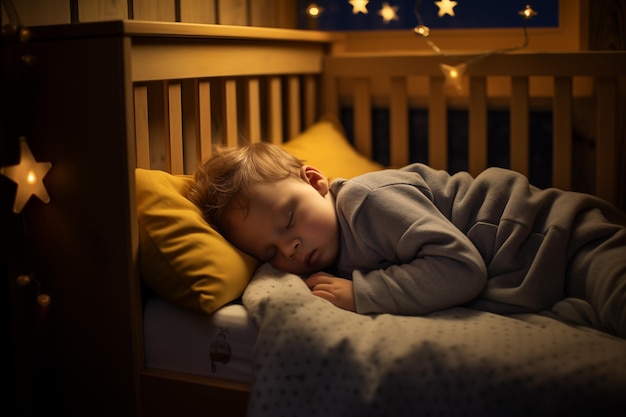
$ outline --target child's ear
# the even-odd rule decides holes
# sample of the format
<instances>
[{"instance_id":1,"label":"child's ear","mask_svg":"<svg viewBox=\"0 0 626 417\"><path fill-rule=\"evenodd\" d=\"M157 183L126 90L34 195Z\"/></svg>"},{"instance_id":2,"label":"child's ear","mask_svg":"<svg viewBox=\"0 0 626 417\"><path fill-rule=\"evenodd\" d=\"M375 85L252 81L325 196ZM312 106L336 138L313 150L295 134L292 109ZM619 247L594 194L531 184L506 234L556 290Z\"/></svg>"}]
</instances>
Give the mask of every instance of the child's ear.
<instances>
[{"instance_id":1,"label":"child's ear","mask_svg":"<svg viewBox=\"0 0 626 417\"><path fill-rule=\"evenodd\" d=\"M329 190L329 184L327 179L321 171L316 168L309 165L305 165L301 167L300 174L301 178L312 186L323 196L327 194Z\"/></svg>"}]
</instances>

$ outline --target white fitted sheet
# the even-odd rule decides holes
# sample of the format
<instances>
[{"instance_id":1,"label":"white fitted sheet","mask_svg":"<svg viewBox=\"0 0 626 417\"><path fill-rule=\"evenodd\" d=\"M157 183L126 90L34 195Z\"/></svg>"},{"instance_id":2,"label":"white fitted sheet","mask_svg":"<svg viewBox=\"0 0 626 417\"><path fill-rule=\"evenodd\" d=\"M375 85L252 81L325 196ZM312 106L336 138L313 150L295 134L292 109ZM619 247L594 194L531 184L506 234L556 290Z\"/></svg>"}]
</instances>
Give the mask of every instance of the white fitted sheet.
<instances>
[{"instance_id":1,"label":"white fitted sheet","mask_svg":"<svg viewBox=\"0 0 626 417\"><path fill-rule=\"evenodd\" d=\"M252 358L257 329L244 306L240 304L230 304L221 308L211 315L196 313L175 307L156 297L147 301L144 316L144 332L146 367L249 383L252 379Z\"/></svg>"}]
</instances>

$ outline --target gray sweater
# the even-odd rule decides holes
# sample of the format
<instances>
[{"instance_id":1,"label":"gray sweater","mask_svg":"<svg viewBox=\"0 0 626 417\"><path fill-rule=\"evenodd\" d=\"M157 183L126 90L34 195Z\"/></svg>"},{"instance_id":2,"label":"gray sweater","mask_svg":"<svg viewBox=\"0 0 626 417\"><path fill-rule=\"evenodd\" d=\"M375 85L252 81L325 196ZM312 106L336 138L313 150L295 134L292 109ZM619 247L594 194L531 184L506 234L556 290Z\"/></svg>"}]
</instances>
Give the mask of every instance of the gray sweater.
<instances>
[{"instance_id":1,"label":"gray sweater","mask_svg":"<svg viewBox=\"0 0 626 417\"><path fill-rule=\"evenodd\" d=\"M335 199L341 233L337 272L341 276L352 279L357 313L423 314L454 306L465 305L502 314L541 311L568 297L593 297L583 288L589 278L589 263L592 258L587 248L619 234L618 243L612 244L613 256L601 258L603 263L612 262L609 291L604 284L605 299L618 285L626 298L626 240L624 236L625 215L610 204L589 195L552 189L541 190L529 184L527 178L510 170L489 168L475 178L464 172L452 175L417 163L398 170L387 170L366 174L349 180L337 179L330 186ZM626 321L623 305L620 320Z\"/></svg>"}]
</instances>

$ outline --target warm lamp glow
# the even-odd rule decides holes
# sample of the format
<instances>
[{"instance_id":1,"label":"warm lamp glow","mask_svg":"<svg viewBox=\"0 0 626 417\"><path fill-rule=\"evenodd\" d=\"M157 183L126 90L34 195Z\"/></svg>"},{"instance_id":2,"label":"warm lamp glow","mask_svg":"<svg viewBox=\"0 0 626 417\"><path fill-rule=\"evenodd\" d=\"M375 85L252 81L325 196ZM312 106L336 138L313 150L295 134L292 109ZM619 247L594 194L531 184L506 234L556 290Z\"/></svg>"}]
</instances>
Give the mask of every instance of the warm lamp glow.
<instances>
[{"instance_id":1,"label":"warm lamp glow","mask_svg":"<svg viewBox=\"0 0 626 417\"><path fill-rule=\"evenodd\" d=\"M379 15L382 16L384 23L388 23L393 20L399 20L399 18L397 14L398 6L391 6L386 2L384 2L382 7L378 12Z\"/></svg>"},{"instance_id":2,"label":"warm lamp glow","mask_svg":"<svg viewBox=\"0 0 626 417\"><path fill-rule=\"evenodd\" d=\"M20 213L24 206L33 194L46 204L51 200L43 184L43 179L51 167L51 162L36 162L28 146L24 137L20 137L20 160L19 164L0 168L0 173L18 184L13 210L16 213Z\"/></svg>"},{"instance_id":3,"label":"warm lamp glow","mask_svg":"<svg viewBox=\"0 0 626 417\"><path fill-rule=\"evenodd\" d=\"M451 16L455 16L455 14L453 8L457 5L457 1L446 0L442 0L440 1L436 1L435 4L439 7L438 16L441 17L447 14Z\"/></svg>"},{"instance_id":4,"label":"warm lamp glow","mask_svg":"<svg viewBox=\"0 0 626 417\"><path fill-rule=\"evenodd\" d=\"M355 14L361 13L366 14L368 14L367 5L369 2L369 0L350 0L349 2L352 6L353 8L352 13Z\"/></svg>"}]
</instances>

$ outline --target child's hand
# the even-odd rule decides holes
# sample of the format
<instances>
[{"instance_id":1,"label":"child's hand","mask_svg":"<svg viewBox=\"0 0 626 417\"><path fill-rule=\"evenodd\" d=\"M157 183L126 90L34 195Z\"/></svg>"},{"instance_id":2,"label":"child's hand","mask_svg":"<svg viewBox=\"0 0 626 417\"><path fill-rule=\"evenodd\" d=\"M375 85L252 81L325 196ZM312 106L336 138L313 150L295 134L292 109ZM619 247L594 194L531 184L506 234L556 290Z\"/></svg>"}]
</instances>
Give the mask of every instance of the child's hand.
<instances>
[{"instance_id":1,"label":"child's hand","mask_svg":"<svg viewBox=\"0 0 626 417\"><path fill-rule=\"evenodd\" d=\"M306 283L311 290L313 294L330 302L340 308L350 311L356 311L354 298L352 281L334 276L323 272L318 272L305 279Z\"/></svg>"}]
</instances>

